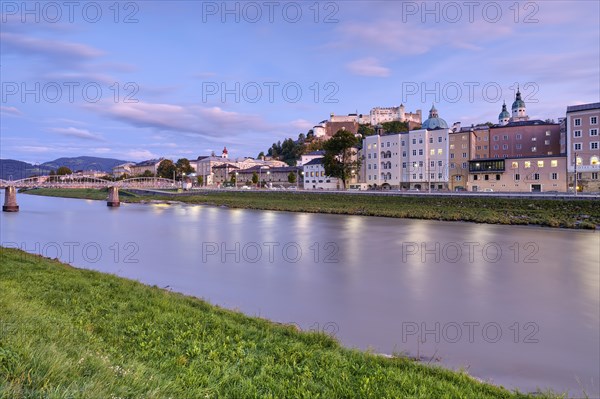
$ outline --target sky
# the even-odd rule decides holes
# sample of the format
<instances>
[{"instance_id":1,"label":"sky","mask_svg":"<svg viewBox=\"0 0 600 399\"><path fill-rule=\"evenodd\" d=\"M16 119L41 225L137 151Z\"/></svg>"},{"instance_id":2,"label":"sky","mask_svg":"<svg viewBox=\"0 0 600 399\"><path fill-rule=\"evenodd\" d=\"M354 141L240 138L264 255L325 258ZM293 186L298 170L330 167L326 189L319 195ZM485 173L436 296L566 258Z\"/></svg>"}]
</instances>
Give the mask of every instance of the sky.
<instances>
[{"instance_id":1,"label":"sky","mask_svg":"<svg viewBox=\"0 0 600 399\"><path fill-rule=\"evenodd\" d=\"M40 163L61 157L96 156L135 161L161 157L192 159L228 148L230 157L255 156L275 142L304 133L331 114L367 113L375 106L389 107L404 104L409 113L421 108L425 118L433 102L444 120L468 125L497 120L504 100L510 108L518 84L531 119L564 118L567 106L600 101L600 1L417 1L256 1L69 1L4 1L0 2L0 157Z\"/></svg>"}]
</instances>

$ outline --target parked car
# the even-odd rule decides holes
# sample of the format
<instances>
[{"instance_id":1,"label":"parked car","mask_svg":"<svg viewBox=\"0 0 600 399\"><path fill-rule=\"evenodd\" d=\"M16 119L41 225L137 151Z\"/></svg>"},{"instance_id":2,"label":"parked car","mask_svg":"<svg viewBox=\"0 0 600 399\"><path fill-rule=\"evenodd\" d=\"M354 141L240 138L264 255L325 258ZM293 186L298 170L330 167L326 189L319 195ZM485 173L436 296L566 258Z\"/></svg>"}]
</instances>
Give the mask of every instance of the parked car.
<instances>
[{"instance_id":1,"label":"parked car","mask_svg":"<svg viewBox=\"0 0 600 399\"><path fill-rule=\"evenodd\" d=\"M251 190L252 188L251 186L245 185L240 188L243 190Z\"/></svg>"},{"instance_id":2,"label":"parked car","mask_svg":"<svg viewBox=\"0 0 600 399\"><path fill-rule=\"evenodd\" d=\"M482 191L485 192L493 192L493 189L489 188L486 188Z\"/></svg>"}]
</instances>

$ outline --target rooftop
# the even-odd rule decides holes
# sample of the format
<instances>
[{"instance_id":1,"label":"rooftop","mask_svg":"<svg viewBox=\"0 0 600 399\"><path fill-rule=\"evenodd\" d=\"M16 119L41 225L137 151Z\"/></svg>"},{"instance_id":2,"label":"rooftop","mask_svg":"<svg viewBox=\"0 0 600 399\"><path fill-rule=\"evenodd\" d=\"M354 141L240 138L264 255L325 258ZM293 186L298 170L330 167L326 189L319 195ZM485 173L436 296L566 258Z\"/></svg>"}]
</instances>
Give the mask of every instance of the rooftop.
<instances>
[{"instance_id":1,"label":"rooftop","mask_svg":"<svg viewBox=\"0 0 600 399\"><path fill-rule=\"evenodd\" d=\"M572 106L568 106L567 109L567 113L574 112L585 111L587 110L600 109L600 102L596 103L591 103L579 105Z\"/></svg>"}]
</instances>

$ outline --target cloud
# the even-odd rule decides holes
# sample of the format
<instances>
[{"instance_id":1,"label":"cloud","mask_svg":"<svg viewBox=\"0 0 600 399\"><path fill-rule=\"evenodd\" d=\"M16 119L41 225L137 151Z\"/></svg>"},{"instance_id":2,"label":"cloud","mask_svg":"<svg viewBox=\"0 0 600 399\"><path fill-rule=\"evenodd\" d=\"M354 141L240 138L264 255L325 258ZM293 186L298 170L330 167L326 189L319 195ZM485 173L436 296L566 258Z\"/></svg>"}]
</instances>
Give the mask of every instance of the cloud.
<instances>
[{"instance_id":1,"label":"cloud","mask_svg":"<svg viewBox=\"0 0 600 399\"><path fill-rule=\"evenodd\" d=\"M159 158L159 156L147 150L143 149L133 149L124 153L128 159L140 161Z\"/></svg>"},{"instance_id":2,"label":"cloud","mask_svg":"<svg viewBox=\"0 0 600 399\"><path fill-rule=\"evenodd\" d=\"M100 135L93 133L88 130L84 129L80 129L72 127L66 128L51 128L50 131L57 133L64 136L77 138L86 140L99 141L106 141Z\"/></svg>"},{"instance_id":3,"label":"cloud","mask_svg":"<svg viewBox=\"0 0 600 399\"><path fill-rule=\"evenodd\" d=\"M273 130L276 128L264 122L260 116L245 114L224 110L219 107L207 107L141 102L135 103L112 103L106 102L102 104L90 104L86 106L94 111L137 127L156 129L160 132L176 132L197 135L207 138L221 138L228 135L241 135L258 131Z\"/></svg>"},{"instance_id":4,"label":"cloud","mask_svg":"<svg viewBox=\"0 0 600 399\"><path fill-rule=\"evenodd\" d=\"M0 113L5 114L16 116L22 116L23 114L20 110L15 107L4 106L0 106Z\"/></svg>"},{"instance_id":5,"label":"cloud","mask_svg":"<svg viewBox=\"0 0 600 399\"><path fill-rule=\"evenodd\" d=\"M54 40L40 39L17 33L0 32L0 42L3 46L3 52L13 52L27 56L34 55L42 56L55 63L62 64L70 64L74 62L92 59L103 55L103 52L92 47L82 44Z\"/></svg>"},{"instance_id":6,"label":"cloud","mask_svg":"<svg viewBox=\"0 0 600 399\"><path fill-rule=\"evenodd\" d=\"M354 74L363 76L384 77L388 77L390 74L390 69L387 68L380 65L378 60L372 57L360 59L349 63L345 66Z\"/></svg>"}]
</instances>

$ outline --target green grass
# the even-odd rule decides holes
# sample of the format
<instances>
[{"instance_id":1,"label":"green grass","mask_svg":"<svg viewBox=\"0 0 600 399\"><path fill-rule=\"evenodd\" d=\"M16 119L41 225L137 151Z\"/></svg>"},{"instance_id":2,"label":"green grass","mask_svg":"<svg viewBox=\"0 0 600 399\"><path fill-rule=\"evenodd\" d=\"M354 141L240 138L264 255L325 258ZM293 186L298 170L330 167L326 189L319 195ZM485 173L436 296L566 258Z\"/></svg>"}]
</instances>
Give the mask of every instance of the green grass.
<instances>
[{"instance_id":1,"label":"green grass","mask_svg":"<svg viewBox=\"0 0 600 399\"><path fill-rule=\"evenodd\" d=\"M103 398L352 398L509 398L526 396L476 381L466 374L420 364L405 358L386 358L341 347L335 340L322 333L299 332L293 328L218 308L200 300L102 273L72 268L58 262L12 249L0 248L0 398Z\"/></svg>"},{"instance_id":2,"label":"green grass","mask_svg":"<svg viewBox=\"0 0 600 399\"><path fill-rule=\"evenodd\" d=\"M595 229L600 223L600 200L566 200L477 197L451 197L352 195L278 192L236 192L218 191L185 196L165 195L137 196L122 190L120 197L123 202L138 202L146 200L175 200L187 203L200 204L223 205L231 207L285 211L376 216L470 222L515 225L533 225L551 227ZM106 190L50 189L36 189L27 192L33 194L77 198L106 199Z\"/></svg>"}]
</instances>

